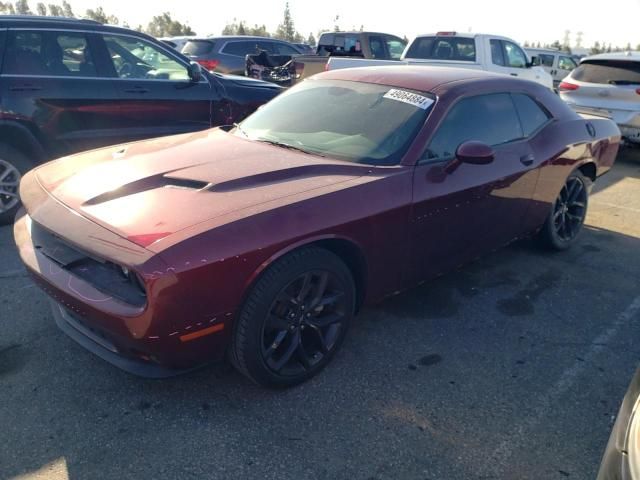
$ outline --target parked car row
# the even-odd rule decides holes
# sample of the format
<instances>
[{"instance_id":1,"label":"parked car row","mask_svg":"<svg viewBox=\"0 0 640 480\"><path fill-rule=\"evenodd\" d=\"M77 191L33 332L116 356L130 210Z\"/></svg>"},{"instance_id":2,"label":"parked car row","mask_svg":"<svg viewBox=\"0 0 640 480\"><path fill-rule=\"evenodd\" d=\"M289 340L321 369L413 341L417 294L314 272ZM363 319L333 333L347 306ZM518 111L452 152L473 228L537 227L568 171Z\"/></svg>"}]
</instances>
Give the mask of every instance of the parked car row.
<instances>
[{"instance_id":1,"label":"parked car row","mask_svg":"<svg viewBox=\"0 0 640 480\"><path fill-rule=\"evenodd\" d=\"M11 222L19 206L18 185L22 175L39 163L73 153L103 146L166 135L190 132L235 123L278 94L282 89L275 84L243 77L236 77L207 72L173 49L149 36L126 29L104 25L91 21L28 16L0 16L0 177L0 224Z\"/></svg>"}]
</instances>

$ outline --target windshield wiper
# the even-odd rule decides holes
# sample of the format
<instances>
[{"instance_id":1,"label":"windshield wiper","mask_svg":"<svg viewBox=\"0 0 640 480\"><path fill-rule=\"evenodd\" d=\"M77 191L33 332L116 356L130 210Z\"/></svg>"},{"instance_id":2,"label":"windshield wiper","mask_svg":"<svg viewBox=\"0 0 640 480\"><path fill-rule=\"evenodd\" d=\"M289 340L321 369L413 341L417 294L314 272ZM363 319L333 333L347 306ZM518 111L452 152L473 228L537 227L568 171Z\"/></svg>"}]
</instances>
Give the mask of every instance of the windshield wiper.
<instances>
[{"instance_id":1,"label":"windshield wiper","mask_svg":"<svg viewBox=\"0 0 640 480\"><path fill-rule=\"evenodd\" d=\"M287 149L293 150L311 155L317 155L315 156L325 157L325 155L313 151L309 151L299 147L286 143L268 139L262 138L258 138L255 140L272 145Z\"/></svg>"}]
</instances>

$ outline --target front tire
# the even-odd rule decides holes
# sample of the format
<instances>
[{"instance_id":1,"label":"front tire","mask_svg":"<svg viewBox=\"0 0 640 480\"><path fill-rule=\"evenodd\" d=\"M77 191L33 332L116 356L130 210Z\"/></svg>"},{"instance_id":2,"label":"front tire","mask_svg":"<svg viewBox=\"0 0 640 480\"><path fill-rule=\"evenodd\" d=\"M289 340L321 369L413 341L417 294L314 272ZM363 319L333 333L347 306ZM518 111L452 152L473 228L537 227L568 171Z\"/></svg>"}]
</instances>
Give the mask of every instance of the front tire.
<instances>
[{"instance_id":1,"label":"front tire","mask_svg":"<svg viewBox=\"0 0 640 480\"><path fill-rule=\"evenodd\" d=\"M552 207L550 212L538 236L539 240L547 248L560 251L568 249L577 239L582 229L587 212L589 195L593 182L577 170L570 174Z\"/></svg>"},{"instance_id":2,"label":"front tire","mask_svg":"<svg viewBox=\"0 0 640 480\"><path fill-rule=\"evenodd\" d=\"M240 372L258 384L270 387L286 387L298 384L314 376L325 367L342 344L355 310L355 288L353 278L350 271L339 257L324 249L312 247L292 252L280 259L267 269L250 291L237 319L229 353L231 361Z\"/></svg>"},{"instance_id":3,"label":"front tire","mask_svg":"<svg viewBox=\"0 0 640 480\"><path fill-rule=\"evenodd\" d=\"M21 204L19 197L19 185L22 175L28 171L31 167L30 163L24 155L13 148L6 145L0 145L0 225L9 224L13 222L16 214Z\"/></svg>"}]
</instances>

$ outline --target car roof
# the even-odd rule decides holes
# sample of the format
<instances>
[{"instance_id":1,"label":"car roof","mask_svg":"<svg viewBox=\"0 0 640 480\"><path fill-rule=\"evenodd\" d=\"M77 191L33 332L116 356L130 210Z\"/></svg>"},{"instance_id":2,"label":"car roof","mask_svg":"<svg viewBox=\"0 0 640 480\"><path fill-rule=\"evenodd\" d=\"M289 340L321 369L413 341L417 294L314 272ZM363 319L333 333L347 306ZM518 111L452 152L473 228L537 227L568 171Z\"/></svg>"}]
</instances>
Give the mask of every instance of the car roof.
<instances>
[{"instance_id":1,"label":"car roof","mask_svg":"<svg viewBox=\"0 0 640 480\"><path fill-rule=\"evenodd\" d=\"M21 25L25 23L29 23L48 24L57 25L61 23L76 25L80 24L101 25L101 23L94 20L55 16L22 15L0 15L0 25L4 26L8 26L8 24L12 24Z\"/></svg>"},{"instance_id":2,"label":"car roof","mask_svg":"<svg viewBox=\"0 0 640 480\"><path fill-rule=\"evenodd\" d=\"M562 52L561 50L552 48L542 48L528 47L524 47L525 50L528 51L542 52L549 53L556 53L554 54L562 53L567 55L569 56L572 55L566 52Z\"/></svg>"},{"instance_id":3,"label":"car roof","mask_svg":"<svg viewBox=\"0 0 640 480\"><path fill-rule=\"evenodd\" d=\"M206 37L197 37L189 39L191 40L258 40L271 41L285 43L289 43L287 41L275 38L260 36L238 35L214 35Z\"/></svg>"},{"instance_id":4,"label":"car roof","mask_svg":"<svg viewBox=\"0 0 640 480\"><path fill-rule=\"evenodd\" d=\"M446 67L401 65L403 66L386 66L353 68L332 70L316 75L315 78L339 80L356 81L367 83L373 83L426 92L431 92L441 85L453 82L466 81L477 79L497 79L501 80L510 79L510 77L481 70ZM517 79L511 79L515 82L521 82Z\"/></svg>"},{"instance_id":5,"label":"car roof","mask_svg":"<svg viewBox=\"0 0 640 480\"><path fill-rule=\"evenodd\" d=\"M613 60L636 61L640 61L640 51L626 51L622 52L603 53L585 57L581 59L581 63L586 62L593 60Z\"/></svg>"},{"instance_id":6,"label":"car roof","mask_svg":"<svg viewBox=\"0 0 640 480\"><path fill-rule=\"evenodd\" d=\"M31 15L0 15L0 28L19 28L58 29L62 28L72 30L76 29L78 30L108 32L117 33L140 36L149 39L156 39L144 33L132 30L128 28L100 23L94 20L77 18Z\"/></svg>"}]
</instances>

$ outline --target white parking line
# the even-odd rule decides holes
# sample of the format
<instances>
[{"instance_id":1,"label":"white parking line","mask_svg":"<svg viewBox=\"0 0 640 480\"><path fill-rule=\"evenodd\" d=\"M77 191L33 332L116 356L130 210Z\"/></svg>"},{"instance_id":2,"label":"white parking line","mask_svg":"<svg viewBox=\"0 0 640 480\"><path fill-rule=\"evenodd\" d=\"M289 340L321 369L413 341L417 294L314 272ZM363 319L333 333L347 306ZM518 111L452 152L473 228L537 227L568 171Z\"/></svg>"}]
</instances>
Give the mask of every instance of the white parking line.
<instances>
[{"instance_id":1,"label":"white parking line","mask_svg":"<svg viewBox=\"0 0 640 480\"><path fill-rule=\"evenodd\" d=\"M480 476L491 475L502 479L502 470L514 452L522 448L529 437L531 432L555 406L562 396L574 385L576 380L600 353L604 351L607 346L619 332L622 327L633 319L640 311L640 295L619 315L609 328L592 341L590 350L580 358L584 361L576 361L573 365L566 369L557 381L539 400L535 409L527 421L518 425L514 433L503 440L500 444L488 458L487 462L479 469Z\"/></svg>"}]
</instances>

